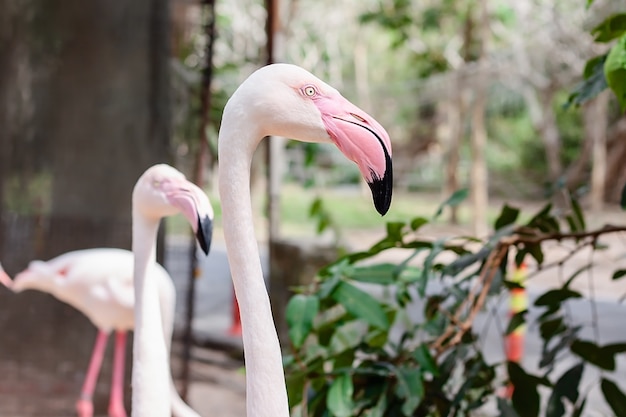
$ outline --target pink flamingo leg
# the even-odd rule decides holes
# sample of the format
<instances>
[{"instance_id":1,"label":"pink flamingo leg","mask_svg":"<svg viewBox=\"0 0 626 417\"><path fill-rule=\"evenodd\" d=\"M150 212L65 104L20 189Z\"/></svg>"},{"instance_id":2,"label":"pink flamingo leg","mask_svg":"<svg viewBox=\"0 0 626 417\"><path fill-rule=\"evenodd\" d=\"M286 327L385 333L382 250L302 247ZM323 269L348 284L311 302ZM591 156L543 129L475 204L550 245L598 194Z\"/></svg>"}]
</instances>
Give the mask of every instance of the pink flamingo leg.
<instances>
[{"instance_id":1,"label":"pink flamingo leg","mask_svg":"<svg viewBox=\"0 0 626 417\"><path fill-rule=\"evenodd\" d=\"M109 417L126 417L127 415L124 406L124 376L126 345L126 339L127 333L123 331L116 332L113 371L111 389L110 400L108 410Z\"/></svg>"},{"instance_id":2,"label":"pink flamingo leg","mask_svg":"<svg viewBox=\"0 0 626 417\"><path fill-rule=\"evenodd\" d=\"M76 409L79 417L93 417L93 405L92 398L106 348L108 337L107 333L99 330L90 361L86 377L81 390L81 395L76 404Z\"/></svg>"}]
</instances>

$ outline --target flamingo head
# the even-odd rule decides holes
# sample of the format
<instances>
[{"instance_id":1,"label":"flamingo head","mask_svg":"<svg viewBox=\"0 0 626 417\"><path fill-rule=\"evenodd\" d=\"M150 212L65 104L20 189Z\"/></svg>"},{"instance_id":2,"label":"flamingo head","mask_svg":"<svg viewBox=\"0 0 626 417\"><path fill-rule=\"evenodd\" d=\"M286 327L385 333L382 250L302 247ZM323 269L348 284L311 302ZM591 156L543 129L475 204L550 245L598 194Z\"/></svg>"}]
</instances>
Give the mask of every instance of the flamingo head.
<instances>
[{"instance_id":1,"label":"flamingo head","mask_svg":"<svg viewBox=\"0 0 626 417\"><path fill-rule=\"evenodd\" d=\"M199 244L203 251L208 254L211 244L213 223L213 210L207 196L198 186L187 180L183 174L171 166L164 164L159 164L151 167L138 179L133 191L133 210L140 212L143 216L154 219L158 219L178 213L182 213L192 226Z\"/></svg>"},{"instance_id":2,"label":"flamingo head","mask_svg":"<svg viewBox=\"0 0 626 417\"><path fill-rule=\"evenodd\" d=\"M375 207L380 214L384 215L390 207L392 194L392 153L389 135L381 125L371 116L346 99L335 89L300 67L287 64L272 64L259 69L243 82L230 99L224 111L221 131L238 126L247 120L249 126L255 126L258 130L255 134L260 137L276 135L308 142L333 142L348 159L356 163L363 177L370 187Z\"/></svg>"},{"instance_id":3,"label":"flamingo head","mask_svg":"<svg viewBox=\"0 0 626 417\"><path fill-rule=\"evenodd\" d=\"M62 275L52 268L45 261L35 260L29 263L28 268L18 273L8 287L15 293L30 289L56 294L57 290L62 290L65 281Z\"/></svg>"}]
</instances>

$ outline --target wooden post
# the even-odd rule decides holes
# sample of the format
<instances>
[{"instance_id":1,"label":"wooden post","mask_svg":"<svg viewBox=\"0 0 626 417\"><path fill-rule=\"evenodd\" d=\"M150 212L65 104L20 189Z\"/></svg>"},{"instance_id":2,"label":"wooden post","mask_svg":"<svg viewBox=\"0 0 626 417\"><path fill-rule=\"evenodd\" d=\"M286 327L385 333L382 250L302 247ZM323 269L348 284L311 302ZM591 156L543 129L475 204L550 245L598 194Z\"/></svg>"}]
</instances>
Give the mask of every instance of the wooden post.
<instances>
[{"instance_id":1,"label":"wooden post","mask_svg":"<svg viewBox=\"0 0 626 417\"><path fill-rule=\"evenodd\" d=\"M210 150L208 145L207 128L210 122L211 90L211 84L213 76L213 68L212 61L215 36L215 0L203 0L203 6L207 9L208 17L205 23L205 31L207 35L207 42L205 48L206 61L202 74L202 78L199 138L199 148L196 155L193 181L202 189L204 182L204 172L209 162ZM188 395L191 352L193 341L193 330L192 326L195 309L196 278L202 276L197 257L197 249L195 236L191 234L190 241L190 269L186 297L186 309L185 326L183 338L183 361L181 377L183 384L181 391L181 397L186 400Z\"/></svg>"}]
</instances>

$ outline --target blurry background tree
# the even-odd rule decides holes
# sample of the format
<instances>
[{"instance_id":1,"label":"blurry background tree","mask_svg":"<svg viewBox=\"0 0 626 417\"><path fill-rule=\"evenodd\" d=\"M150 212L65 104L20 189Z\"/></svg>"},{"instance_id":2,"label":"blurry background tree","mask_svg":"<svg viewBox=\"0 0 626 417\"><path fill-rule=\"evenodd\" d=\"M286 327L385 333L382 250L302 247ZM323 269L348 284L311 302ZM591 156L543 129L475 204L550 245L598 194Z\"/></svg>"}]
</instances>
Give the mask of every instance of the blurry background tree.
<instances>
[{"instance_id":1,"label":"blurry background tree","mask_svg":"<svg viewBox=\"0 0 626 417\"><path fill-rule=\"evenodd\" d=\"M616 201L616 192L626 175L613 150L622 152L623 118L614 98L609 93L583 106L563 108L569 94L581 79L586 60L609 49L606 44L595 42L590 29L623 7L612 1L579 2L539 0L511 4L494 1L458 0L415 2L404 0L349 1L340 9L329 2L281 1L281 17L283 36L283 60L300 64L321 76L382 120L394 140L394 164L397 188L409 191L441 191L444 196L459 188L472 186L470 171L480 167L471 160L470 136L475 138L478 118L475 103L479 103L480 79L486 79L485 158L486 179L472 193L484 188L491 197L536 198L558 194L564 187L603 200ZM226 97L247 74L262 63L265 36L263 2L259 0L218 3L218 37L216 60L215 106L211 139L214 147L220 111ZM329 150L317 150L318 164L335 167L315 177L315 181L359 181L352 168ZM202 34L192 31L184 47L177 48L181 64L196 87L199 80L193 75L201 60ZM605 192L590 193L594 137L606 137L607 163L596 162L606 167L606 175L595 175L597 185L604 182ZM293 168L291 180L310 182L301 167L314 146L288 144L289 166ZM179 135L181 156L190 149L188 141ZM483 209L477 206L476 222L484 224ZM194 3L173 3L186 5L190 17L194 15ZM488 45L481 59L482 38L488 38ZM459 221L454 209L450 210L452 222ZM188 26L197 16L180 23ZM601 134L605 122L607 134Z\"/></svg>"},{"instance_id":2,"label":"blurry background tree","mask_svg":"<svg viewBox=\"0 0 626 417\"><path fill-rule=\"evenodd\" d=\"M10 1L0 3L0 208L0 256L7 271L12 274L24 268L30 259L47 259L70 250L106 246L130 248L130 198L133 185L145 168L158 161L170 161L169 10L167 1L138 1L117 3L69 1L60 6L55 2L46 0ZM52 415L70 415L91 351L95 329L79 312L47 295L29 292L18 297L2 294L0 373L12 390L2 392L3 415L12 415L11 404L24 401L17 393L25 392L42 400L42 404ZM101 384L95 407L106 409L108 390ZM28 375L37 375L35 386L30 385ZM70 401L61 401L66 394Z\"/></svg>"}]
</instances>

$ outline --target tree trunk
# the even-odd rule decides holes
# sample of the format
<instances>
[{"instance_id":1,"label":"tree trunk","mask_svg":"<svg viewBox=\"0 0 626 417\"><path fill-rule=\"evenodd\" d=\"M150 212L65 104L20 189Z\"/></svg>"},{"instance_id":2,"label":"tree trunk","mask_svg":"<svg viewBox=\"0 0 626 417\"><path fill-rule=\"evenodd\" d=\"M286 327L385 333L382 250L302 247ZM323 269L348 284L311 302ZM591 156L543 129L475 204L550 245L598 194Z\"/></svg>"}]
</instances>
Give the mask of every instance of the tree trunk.
<instances>
[{"instance_id":1,"label":"tree trunk","mask_svg":"<svg viewBox=\"0 0 626 417\"><path fill-rule=\"evenodd\" d=\"M445 157L445 179L443 193L443 199L446 199L461 187L458 177L458 169L460 158L460 149L464 133L463 130L463 123L466 105L466 95L461 81L459 81L457 91L461 92L454 99L444 101L440 104L439 109L441 124L438 135L446 150ZM450 211L449 224L458 224L458 206L450 207Z\"/></svg>"},{"instance_id":2,"label":"tree trunk","mask_svg":"<svg viewBox=\"0 0 626 417\"><path fill-rule=\"evenodd\" d=\"M488 190L487 167L485 157L485 150L487 143L487 134L485 122L488 80L483 74L486 70L487 46L489 34L489 20L487 0L481 0L478 21L480 22L477 30L480 53L479 63L481 64L475 85L472 113L471 150L472 155L471 174L471 191L473 211L473 229L476 236L485 236L488 231L486 222L488 205Z\"/></svg>"},{"instance_id":3,"label":"tree trunk","mask_svg":"<svg viewBox=\"0 0 626 417\"><path fill-rule=\"evenodd\" d=\"M164 0L144 0L121 2L68 0L61 7L53 0L32 0L25 2L0 2L0 21L10 19L8 28L0 23L0 110L0 149L2 165L2 217L0 221L0 258L11 275L24 268L30 259L47 259L69 250L107 246L130 248L130 210L131 190L137 178L152 163L169 161L169 63L168 3ZM86 370L96 331L89 321L74 309L50 296L35 292L9 296L3 288L0 292L0 332L4 335L0 348L0 382L6 389L0 393L0 415L75 415L74 407ZM97 415L107 409L110 348L95 396ZM130 400L129 391L130 367L127 367L127 406ZM22 181L26 186L15 189L15 181ZM126 352L130 358L131 345L129 341ZM11 8L19 3L19 14Z\"/></svg>"},{"instance_id":4,"label":"tree trunk","mask_svg":"<svg viewBox=\"0 0 626 417\"><path fill-rule=\"evenodd\" d=\"M622 116L622 118L612 125L608 132L609 151L607 157L607 169L606 174L605 193L607 197L607 201L614 202L620 202L621 194L623 188L626 183L626 164L623 162L626 161L626 116Z\"/></svg>"},{"instance_id":5,"label":"tree trunk","mask_svg":"<svg viewBox=\"0 0 626 417\"><path fill-rule=\"evenodd\" d=\"M471 190L473 213L473 231L476 236L485 236L488 231L486 219L488 206L488 189L487 168L484 154L487 143L487 135L485 124L486 90L482 86L476 88L472 111L472 122L471 145L472 160L471 169Z\"/></svg>"},{"instance_id":6,"label":"tree trunk","mask_svg":"<svg viewBox=\"0 0 626 417\"><path fill-rule=\"evenodd\" d=\"M543 116L540 124L538 128L539 133L543 141L546 152L546 159L548 170L548 178L553 184L557 182L562 173L562 166L560 154L561 152L561 139L553 107L554 93L550 90L539 91L540 97L541 108Z\"/></svg>"},{"instance_id":7,"label":"tree trunk","mask_svg":"<svg viewBox=\"0 0 626 417\"><path fill-rule=\"evenodd\" d=\"M594 214L598 214L603 208L604 203L607 162L607 133L608 123L607 116L609 96L608 91L605 91L584 106L583 114L585 134L593 145L592 152L591 188L590 201L591 209Z\"/></svg>"}]
</instances>

